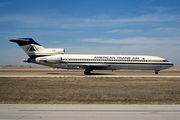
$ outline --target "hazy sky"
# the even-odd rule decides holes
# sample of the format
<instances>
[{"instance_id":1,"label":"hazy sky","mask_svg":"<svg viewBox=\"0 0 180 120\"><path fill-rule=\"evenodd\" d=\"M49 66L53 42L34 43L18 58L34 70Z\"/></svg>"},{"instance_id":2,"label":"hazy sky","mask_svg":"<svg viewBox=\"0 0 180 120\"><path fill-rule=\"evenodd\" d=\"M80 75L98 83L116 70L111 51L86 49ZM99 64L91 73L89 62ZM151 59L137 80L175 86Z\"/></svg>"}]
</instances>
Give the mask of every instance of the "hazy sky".
<instances>
[{"instance_id":1,"label":"hazy sky","mask_svg":"<svg viewBox=\"0 0 180 120\"><path fill-rule=\"evenodd\" d=\"M8 41L8 38L13 38L30 37L32 38L45 47L54 48L66 48L66 53L108 54L126 54L153 55L162 57L172 62L176 65L180 65L180 0L0 0L0 65L28 65L27 63L23 63L23 58L28 58L28 56L24 53L20 47L15 44Z\"/></svg>"}]
</instances>

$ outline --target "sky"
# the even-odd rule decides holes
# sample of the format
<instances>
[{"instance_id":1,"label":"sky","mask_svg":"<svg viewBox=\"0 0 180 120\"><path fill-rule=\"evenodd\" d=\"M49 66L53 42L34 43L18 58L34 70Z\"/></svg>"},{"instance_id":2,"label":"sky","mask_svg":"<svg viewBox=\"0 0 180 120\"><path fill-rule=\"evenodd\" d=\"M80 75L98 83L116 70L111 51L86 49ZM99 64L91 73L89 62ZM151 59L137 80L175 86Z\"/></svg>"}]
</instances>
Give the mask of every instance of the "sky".
<instances>
[{"instance_id":1,"label":"sky","mask_svg":"<svg viewBox=\"0 0 180 120\"><path fill-rule=\"evenodd\" d=\"M8 39L13 38L32 38L40 44L48 48L65 48L66 52L65 54L107 54L120 55L118 54L127 55L150 55L162 57L172 62L176 65L180 65L180 0L0 0L0 65L29 65L28 63L24 63L23 59L28 57L24 52L17 44L9 42Z\"/></svg>"}]
</instances>

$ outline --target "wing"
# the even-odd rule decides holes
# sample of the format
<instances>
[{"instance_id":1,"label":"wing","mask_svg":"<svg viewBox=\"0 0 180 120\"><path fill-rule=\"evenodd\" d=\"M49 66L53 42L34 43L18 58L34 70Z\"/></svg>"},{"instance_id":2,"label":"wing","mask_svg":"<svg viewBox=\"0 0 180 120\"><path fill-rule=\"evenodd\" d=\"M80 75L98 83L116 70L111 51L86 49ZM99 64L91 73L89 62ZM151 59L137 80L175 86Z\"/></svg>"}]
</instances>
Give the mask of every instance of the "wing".
<instances>
[{"instance_id":1,"label":"wing","mask_svg":"<svg viewBox=\"0 0 180 120\"><path fill-rule=\"evenodd\" d=\"M77 67L85 69L108 69L112 67L108 64L104 63L94 63L88 62L90 63L67 63L68 66Z\"/></svg>"}]
</instances>

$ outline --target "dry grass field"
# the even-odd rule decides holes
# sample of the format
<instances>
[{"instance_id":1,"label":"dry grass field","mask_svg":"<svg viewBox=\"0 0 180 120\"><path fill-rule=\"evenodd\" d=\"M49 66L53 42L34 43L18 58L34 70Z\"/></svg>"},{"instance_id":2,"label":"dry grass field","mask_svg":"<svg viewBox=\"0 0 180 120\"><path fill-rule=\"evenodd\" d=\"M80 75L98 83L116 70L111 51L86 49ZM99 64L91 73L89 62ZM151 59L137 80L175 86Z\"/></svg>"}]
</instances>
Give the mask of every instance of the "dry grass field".
<instances>
[{"instance_id":1,"label":"dry grass field","mask_svg":"<svg viewBox=\"0 0 180 120\"><path fill-rule=\"evenodd\" d=\"M65 78L61 77L57 78L30 78L0 77L0 104L180 104L180 78L134 78L126 77L128 78L118 77L111 78L101 77L97 77L99 78L94 77L74 78L70 77Z\"/></svg>"}]
</instances>

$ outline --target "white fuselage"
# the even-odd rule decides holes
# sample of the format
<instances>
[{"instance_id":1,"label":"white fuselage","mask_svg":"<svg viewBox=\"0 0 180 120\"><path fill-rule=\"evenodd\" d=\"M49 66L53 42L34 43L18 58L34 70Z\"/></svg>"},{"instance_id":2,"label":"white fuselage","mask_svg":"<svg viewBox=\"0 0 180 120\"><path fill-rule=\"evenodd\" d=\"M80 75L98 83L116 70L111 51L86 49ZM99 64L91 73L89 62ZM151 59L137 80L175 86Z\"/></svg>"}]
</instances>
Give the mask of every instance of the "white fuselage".
<instances>
[{"instance_id":1,"label":"white fuselage","mask_svg":"<svg viewBox=\"0 0 180 120\"><path fill-rule=\"evenodd\" d=\"M100 70L102 69L107 70L126 69L134 69L151 70L155 70L160 71L158 70L166 69L173 66L174 65L170 62L169 62L163 58L154 56L133 55L92 55L74 54L60 54L56 55L43 57L38 57L38 59L34 61L39 64L46 65L57 68L71 69L80 68L93 67L91 68ZM55 58L55 61L59 60L59 62L57 63L49 61L48 60L44 61L44 58L49 58L51 60Z\"/></svg>"}]
</instances>

